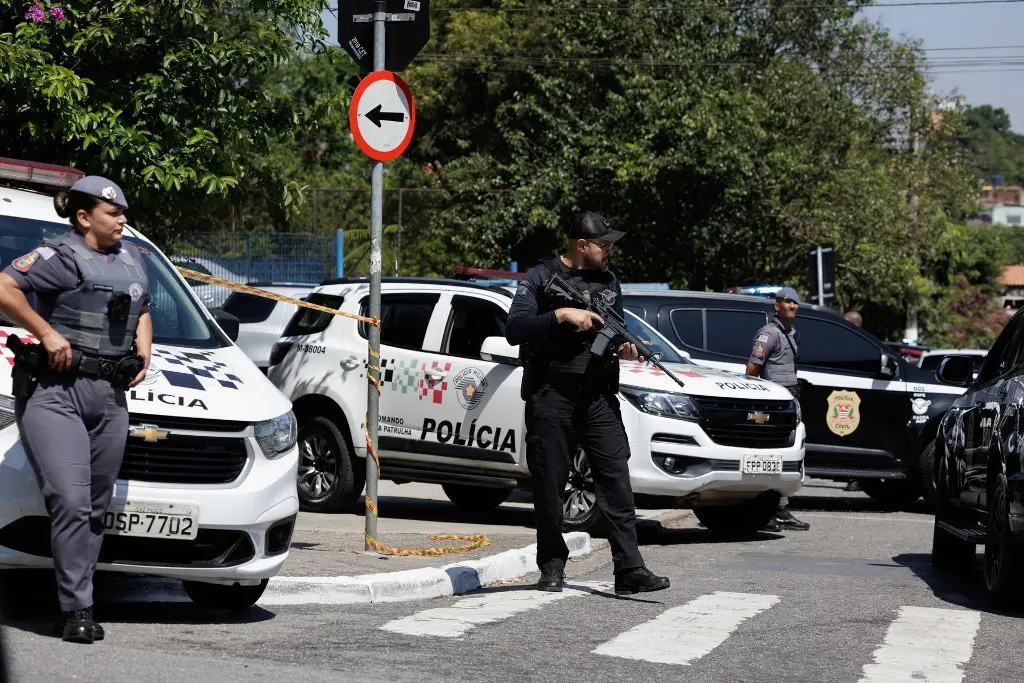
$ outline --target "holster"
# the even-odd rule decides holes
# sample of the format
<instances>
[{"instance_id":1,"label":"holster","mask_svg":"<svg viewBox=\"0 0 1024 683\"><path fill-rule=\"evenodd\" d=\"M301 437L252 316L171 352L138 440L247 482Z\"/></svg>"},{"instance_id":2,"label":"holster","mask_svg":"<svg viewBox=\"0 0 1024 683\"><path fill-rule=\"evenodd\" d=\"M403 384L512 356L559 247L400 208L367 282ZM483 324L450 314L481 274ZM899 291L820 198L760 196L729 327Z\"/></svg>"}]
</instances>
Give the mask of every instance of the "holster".
<instances>
[{"instance_id":1,"label":"holster","mask_svg":"<svg viewBox=\"0 0 1024 683\"><path fill-rule=\"evenodd\" d=\"M132 380L145 366L144 360L139 355L128 355L118 359L112 359L86 355L76 348L72 352L72 369L82 375L108 380L117 389L127 389Z\"/></svg>"},{"instance_id":2,"label":"holster","mask_svg":"<svg viewBox=\"0 0 1024 683\"><path fill-rule=\"evenodd\" d=\"M48 364L48 355L41 344L26 344L16 335L9 335L6 345L14 355L14 362L12 372L12 393L14 398L27 400L31 397L38 383L38 377L40 373Z\"/></svg>"}]
</instances>

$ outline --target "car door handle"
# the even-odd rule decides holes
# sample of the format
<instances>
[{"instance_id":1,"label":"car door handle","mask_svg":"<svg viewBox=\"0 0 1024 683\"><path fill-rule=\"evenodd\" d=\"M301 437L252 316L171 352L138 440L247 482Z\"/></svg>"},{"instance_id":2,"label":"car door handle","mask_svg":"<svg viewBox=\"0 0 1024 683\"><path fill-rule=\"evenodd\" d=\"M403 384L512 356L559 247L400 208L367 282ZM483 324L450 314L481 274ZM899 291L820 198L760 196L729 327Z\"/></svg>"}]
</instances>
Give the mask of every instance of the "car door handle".
<instances>
[{"instance_id":1,"label":"car door handle","mask_svg":"<svg viewBox=\"0 0 1024 683\"><path fill-rule=\"evenodd\" d=\"M426 377L434 381L440 381L446 377L445 373L432 370L429 370L425 372Z\"/></svg>"}]
</instances>

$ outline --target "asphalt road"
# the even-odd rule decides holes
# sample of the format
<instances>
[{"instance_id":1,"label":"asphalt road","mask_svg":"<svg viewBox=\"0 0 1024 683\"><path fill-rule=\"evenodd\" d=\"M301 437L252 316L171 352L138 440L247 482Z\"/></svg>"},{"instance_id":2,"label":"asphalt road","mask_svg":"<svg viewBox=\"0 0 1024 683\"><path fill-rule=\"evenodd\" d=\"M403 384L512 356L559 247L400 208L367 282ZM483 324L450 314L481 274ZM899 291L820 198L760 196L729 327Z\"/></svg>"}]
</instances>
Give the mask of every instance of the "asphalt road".
<instances>
[{"instance_id":1,"label":"asphalt road","mask_svg":"<svg viewBox=\"0 0 1024 683\"><path fill-rule=\"evenodd\" d=\"M810 482L792 504L810 531L767 534L746 542L717 542L691 518L663 526L647 523L641 537L648 566L672 578L671 590L622 600L607 593L612 571L607 547L570 565L570 590L560 594L541 594L528 588L535 574L518 583L492 587L467 596L415 602L333 607L310 605L253 609L246 617L235 618L182 603L106 605L101 613L108 630L107 640L89 647L66 644L50 636L43 615L18 614L4 630L17 682L95 681L105 683L160 681L437 681L722 681L779 683L1000 682L1018 680L1024 668L1024 615L994 613L986 607L977 583L943 577L929 567L931 520L918 506L892 512L839 485Z\"/></svg>"}]
</instances>

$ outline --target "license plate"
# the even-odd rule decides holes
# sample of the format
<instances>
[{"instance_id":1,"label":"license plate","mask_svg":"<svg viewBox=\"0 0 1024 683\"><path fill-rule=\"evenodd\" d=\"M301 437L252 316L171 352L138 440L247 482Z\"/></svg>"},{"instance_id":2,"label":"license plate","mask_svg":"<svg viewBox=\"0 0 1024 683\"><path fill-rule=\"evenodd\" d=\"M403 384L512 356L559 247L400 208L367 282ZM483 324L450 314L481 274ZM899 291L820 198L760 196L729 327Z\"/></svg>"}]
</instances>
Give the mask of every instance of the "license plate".
<instances>
[{"instance_id":1,"label":"license plate","mask_svg":"<svg viewBox=\"0 0 1024 683\"><path fill-rule=\"evenodd\" d=\"M198 530L198 506L179 503L165 503L142 501L113 501L104 518L104 533L109 535L172 539L181 540L195 540Z\"/></svg>"},{"instance_id":2,"label":"license plate","mask_svg":"<svg viewBox=\"0 0 1024 683\"><path fill-rule=\"evenodd\" d=\"M741 471L745 474L778 474L782 473L783 463L781 456L743 456L741 463Z\"/></svg>"}]
</instances>

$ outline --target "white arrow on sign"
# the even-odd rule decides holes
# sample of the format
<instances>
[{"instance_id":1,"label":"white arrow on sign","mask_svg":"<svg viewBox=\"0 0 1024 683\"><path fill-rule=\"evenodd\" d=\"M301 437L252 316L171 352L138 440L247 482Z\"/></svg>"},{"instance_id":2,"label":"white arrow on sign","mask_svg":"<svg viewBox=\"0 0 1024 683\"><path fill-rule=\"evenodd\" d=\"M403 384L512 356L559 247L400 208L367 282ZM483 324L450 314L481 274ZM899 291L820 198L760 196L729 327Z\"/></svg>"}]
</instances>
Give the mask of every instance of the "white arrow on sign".
<instances>
[{"instance_id":1,"label":"white arrow on sign","mask_svg":"<svg viewBox=\"0 0 1024 683\"><path fill-rule=\"evenodd\" d=\"M354 93L350 113L350 124L356 141L361 150L371 158L381 161L388 161L402 154L411 139L415 121L415 109L408 86L401 78L392 72L376 71L364 78Z\"/></svg>"}]
</instances>

